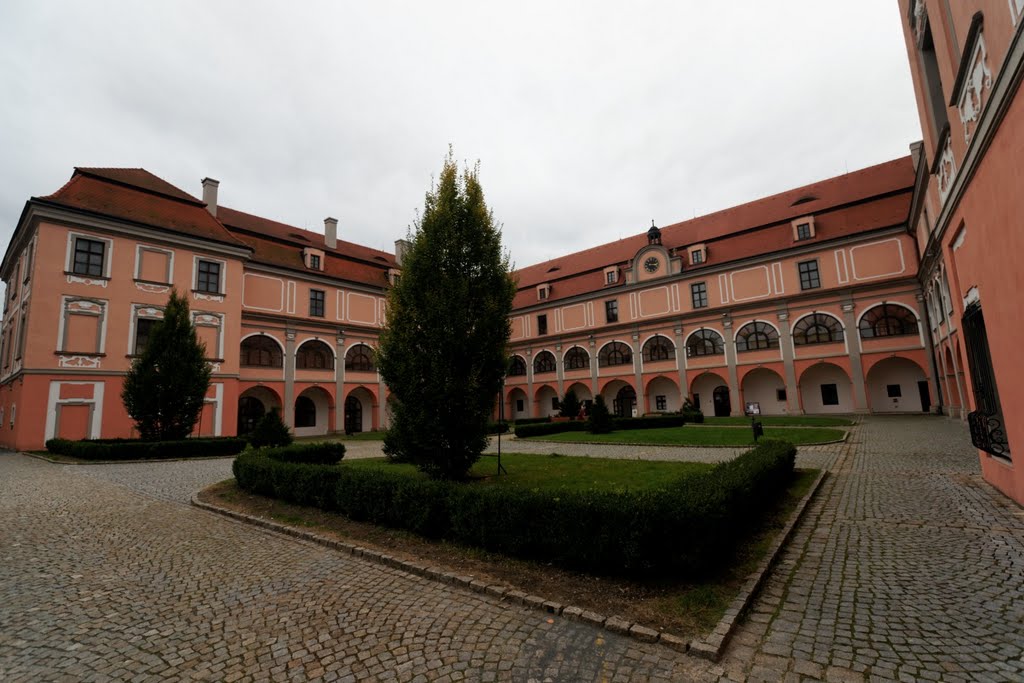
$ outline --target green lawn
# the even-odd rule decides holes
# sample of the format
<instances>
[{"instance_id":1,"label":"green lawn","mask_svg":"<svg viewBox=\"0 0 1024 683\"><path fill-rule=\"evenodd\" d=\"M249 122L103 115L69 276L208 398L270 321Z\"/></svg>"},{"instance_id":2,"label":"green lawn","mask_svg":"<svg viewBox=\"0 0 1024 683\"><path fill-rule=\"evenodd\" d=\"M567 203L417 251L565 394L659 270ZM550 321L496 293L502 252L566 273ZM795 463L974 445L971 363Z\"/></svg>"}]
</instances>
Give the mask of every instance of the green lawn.
<instances>
[{"instance_id":1,"label":"green lawn","mask_svg":"<svg viewBox=\"0 0 1024 683\"><path fill-rule=\"evenodd\" d=\"M853 424L851 420L844 418L813 416L763 416L756 418L766 426L797 426L820 427L849 426ZM706 417L704 424L711 426L741 425L750 427L751 417Z\"/></svg>"},{"instance_id":2,"label":"green lawn","mask_svg":"<svg viewBox=\"0 0 1024 683\"><path fill-rule=\"evenodd\" d=\"M546 490L570 490L619 491L629 489L662 487L682 477L706 471L714 466L702 463L632 460L508 453L502 454L501 462L509 475L496 476L497 456L484 455L471 470L471 476L478 477L479 485L496 486L512 486ZM343 460L340 467L385 469L390 472L401 472L415 477L424 476L412 465L388 463L384 458Z\"/></svg>"},{"instance_id":3,"label":"green lawn","mask_svg":"<svg viewBox=\"0 0 1024 683\"><path fill-rule=\"evenodd\" d=\"M614 443L654 445L705 446L740 446L753 445L752 430L727 427L687 425L682 427L633 430L620 430L605 434L593 434L586 432L566 432L533 438L529 440L573 443ZM784 439L797 445L833 441L843 438L844 430L820 428L779 428L765 427L765 437Z\"/></svg>"}]
</instances>

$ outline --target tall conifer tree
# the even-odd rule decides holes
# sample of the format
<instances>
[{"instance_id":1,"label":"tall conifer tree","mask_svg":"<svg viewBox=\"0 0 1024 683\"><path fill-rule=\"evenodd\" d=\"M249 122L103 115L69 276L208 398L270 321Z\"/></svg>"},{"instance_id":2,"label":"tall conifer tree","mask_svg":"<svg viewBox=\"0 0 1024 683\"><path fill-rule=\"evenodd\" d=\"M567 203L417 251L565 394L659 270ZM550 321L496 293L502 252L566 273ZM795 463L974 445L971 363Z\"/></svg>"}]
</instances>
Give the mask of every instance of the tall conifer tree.
<instances>
[{"instance_id":1,"label":"tall conifer tree","mask_svg":"<svg viewBox=\"0 0 1024 683\"><path fill-rule=\"evenodd\" d=\"M135 422L141 437L146 440L171 440L184 439L190 435L199 417L209 385L211 370L205 359L205 346L199 341L190 317L188 300L172 290L163 318L152 327L145 349L134 361L124 380L121 397L128 413Z\"/></svg>"},{"instance_id":2,"label":"tall conifer tree","mask_svg":"<svg viewBox=\"0 0 1024 683\"><path fill-rule=\"evenodd\" d=\"M384 450L391 458L413 463L431 476L441 478L463 478L486 446L488 425L507 365L506 347L510 336L509 316L516 287L510 275L509 257L502 251L500 230L486 204L479 180L479 165L459 174L450 150L436 185L426 196L424 211L410 237L410 247L403 258L401 278L388 295L387 323L381 335L376 359L380 373L394 397L391 427L385 437Z\"/></svg>"}]
</instances>

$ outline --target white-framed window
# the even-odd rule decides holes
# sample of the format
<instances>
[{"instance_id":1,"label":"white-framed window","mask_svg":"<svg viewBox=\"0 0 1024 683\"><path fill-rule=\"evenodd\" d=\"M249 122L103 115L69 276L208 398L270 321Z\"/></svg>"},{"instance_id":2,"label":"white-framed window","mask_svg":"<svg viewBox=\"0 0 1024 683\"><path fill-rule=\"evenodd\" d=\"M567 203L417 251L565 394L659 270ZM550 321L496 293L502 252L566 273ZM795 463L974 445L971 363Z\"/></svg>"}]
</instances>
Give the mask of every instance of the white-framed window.
<instances>
[{"instance_id":1,"label":"white-framed window","mask_svg":"<svg viewBox=\"0 0 1024 683\"><path fill-rule=\"evenodd\" d=\"M58 327L58 352L80 355L96 355L105 353L105 344L107 301L66 296L62 298L61 317Z\"/></svg>"},{"instance_id":2,"label":"white-framed window","mask_svg":"<svg viewBox=\"0 0 1024 683\"><path fill-rule=\"evenodd\" d=\"M134 274L134 279L138 281L156 284L168 285L173 284L173 273L174 251L144 244L136 244L136 258Z\"/></svg>"},{"instance_id":3,"label":"white-framed window","mask_svg":"<svg viewBox=\"0 0 1024 683\"><path fill-rule=\"evenodd\" d=\"M605 280L605 285L613 285L617 283L618 277L618 267L611 267L604 270Z\"/></svg>"},{"instance_id":4,"label":"white-framed window","mask_svg":"<svg viewBox=\"0 0 1024 683\"><path fill-rule=\"evenodd\" d=\"M110 279L111 263L113 253L113 240L92 234L69 232L67 240L65 271L69 276L94 279Z\"/></svg>"},{"instance_id":5,"label":"white-framed window","mask_svg":"<svg viewBox=\"0 0 1024 683\"><path fill-rule=\"evenodd\" d=\"M226 291L226 285L227 265L226 261L205 257L195 256L194 260L193 275L193 290L196 294L210 296L223 296Z\"/></svg>"},{"instance_id":6,"label":"white-framed window","mask_svg":"<svg viewBox=\"0 0 1024 683\"><path fill-rule=\"evenodd\" d=\"M550 284L545 283L538 286L537 291L538 300L543 301L549 299L550 295L551 288Z\"/></svg>"}]
</instances>

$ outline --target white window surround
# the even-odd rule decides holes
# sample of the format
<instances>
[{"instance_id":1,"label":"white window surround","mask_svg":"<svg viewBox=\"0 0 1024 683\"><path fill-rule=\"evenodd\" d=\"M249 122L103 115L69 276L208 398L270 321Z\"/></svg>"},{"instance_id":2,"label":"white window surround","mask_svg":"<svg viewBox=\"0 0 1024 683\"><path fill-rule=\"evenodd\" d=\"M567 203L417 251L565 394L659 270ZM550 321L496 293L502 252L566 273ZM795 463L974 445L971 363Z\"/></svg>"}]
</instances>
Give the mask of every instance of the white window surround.
<instances>
[{"instance_id":1,"label":"white window surround","mask_svg":"<svg viewBox=\"0 0 1024 683\"><path fill-rule=\"evenodd\" d=\"M224 322L224 315L219 313L203 311L191 311L192 324L197 327L209 327L217 329L217 346L215 355L211 354L209 349L207 349L207 355L211 358L224 359L224 341L223 336Z\"/></svg>"},{"instance_id":2,"label":"white window surround","mask_svg":"<svg viewBox=\"0 0 1024 683\"><path fill-rule=\"evenodd\" d=\"M793 242L810 240L816 236L816 227L814 217L813 215L807 215L792 220L791 222ZM799 227L806 224L809 228L809 236L801 240L799 233Z\"/></svg>"},{"instance_id":3,"label":"white window surround","mask_svg":"<svg viewBox=\"0 0 1024 683\"><path fill-rule=\"evenodd\" d=\"M71 315L90 315L99 317L97 350L96 354L105 354L105 344L108 302L104 300L98 300L64 295L61 300L60 316L58 327L57 349L62 353L66 351L74 352L79 350L73 349L66 349L65 331L67 318Z\"/></svg>"},{"instance_id":4,"label":"white window surround","mask_svg":"<svg viewBox=\"0 0 1024 683\"><path fill-rule=\"evenodd\" d=\"M607 284L616 284L619 276L618 267L610 267L604 269L604 282L607 286Z\"/></svg>"},{"instance_id":5,"label":"white window surround","mask_svg":"<svg viewBox=\"0 0 1024 683\"><path fill-rule=\"evenodd\" d=\"M139 318L159 320L163 320L164 307L145 304L133 304L130 319L130 324L128 332L127 355L134 355L137 329L137 322Z\"/></svg>"},{"instance_id":6,"label":"white window surround","mask_svg":"<svg viewBox=\"0 0 1024 683\"><path fill-rule=\"evenodd\" d=\"M543 301L549 299L551 290L551 285L546 283L540 285L536 287L538 300Z\"/></svg>"},{"instance_id":7,"label":"white window surround","mask_svg":"<svg viewBox=\"0 0 1024 683\"><path fill-rule=\"evenodd\" d=\"M136 245L136 250L134 274L134 279L139 280L141 275L142 257L143 252L147 251L166 254L168 257L168 267L167 276L164 282L158 284L164 284L169 285L173 284L174 262L174 251L146 244L140 243Z\"/></svg>"},{"instance_id":8,"label":"white window surround","mask_svg":"<svg viewBox=\"0 0 1024 683\"><path fill-rule=\"evenodd\" d=\"M222 301L226 293L227 267L227 261L206 256L195 255L193 258L193 265L191 283L191 287L194 299L201 300ZM218 285L219 291L217 294L197 291L198 279L198 270L200 261L220 264L220 272Z\"/></svg>"},{"instance_id":9,"label":"white window surround","mask_svg":"<svg viewBox=\"0 0 1024 683\"><path fill-rule=\"evenodd\" d=\"M77 238L82 238L105 243L102 279L110 279L111 265L113 258L113 248L114 244L112 239L89 233L70 231L67 234L65 265L64 269L68 283L76 282L82 284L99 284L106 288L106 280L95 280L95 276L91 277L87 275L73 273L75 242Z\"/></svg>"}]
</instances>

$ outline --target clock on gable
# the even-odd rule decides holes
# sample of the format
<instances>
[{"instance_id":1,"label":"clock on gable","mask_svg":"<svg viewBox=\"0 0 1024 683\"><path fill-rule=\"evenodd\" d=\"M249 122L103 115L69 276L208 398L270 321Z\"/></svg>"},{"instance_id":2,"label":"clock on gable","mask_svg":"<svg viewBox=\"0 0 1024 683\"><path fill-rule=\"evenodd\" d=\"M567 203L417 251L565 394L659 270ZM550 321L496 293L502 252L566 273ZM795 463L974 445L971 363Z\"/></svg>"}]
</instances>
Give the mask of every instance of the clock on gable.
<instances>
[{"instance_id":1,"label":"clock on gable","mask_svg":"<svg viewBox=\"0 0 1024 683\"><path fill-rule=\"evenodd\" d=\"M660 265L660 260L655 256L651 256L644 261L644 267L647 272L652 273L656 272Z\"/></svg>"}]
</instances>

